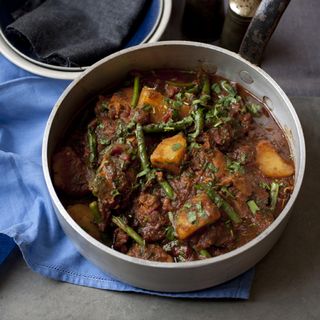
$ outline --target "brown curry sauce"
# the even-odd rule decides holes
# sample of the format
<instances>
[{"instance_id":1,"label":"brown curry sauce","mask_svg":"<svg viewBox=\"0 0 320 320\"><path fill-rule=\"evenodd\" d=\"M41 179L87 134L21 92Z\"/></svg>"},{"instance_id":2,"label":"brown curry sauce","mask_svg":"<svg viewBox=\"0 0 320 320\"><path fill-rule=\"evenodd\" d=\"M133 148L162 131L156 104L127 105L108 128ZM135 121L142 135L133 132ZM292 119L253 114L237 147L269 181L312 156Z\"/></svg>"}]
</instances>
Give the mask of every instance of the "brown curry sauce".
<instances>
[{"instance_id":1,"label":"brown curry sauce","mask_svg":"<svg viewBox=\"0 0 320 320\"><path fill-rule=\"evenodd\" d=\"M283 131L264 104L239 85L214 74L176 70L156 70L149 72L135 73L136 85L135 89L132 74L125 83L112 93L99 97L94 106L94 115L89 119L83 116L75 121L66 139L57 149L53 157L53 180L60 197L73 219L92 236L123 253L148 260L175 262L203 259L228 252L250 241L268 227L280 213L288 200L292 191L294 182L294 167L287 141ZM138 94L135 103L132 98L134 93Z\"/></svg>"}]
</instances>

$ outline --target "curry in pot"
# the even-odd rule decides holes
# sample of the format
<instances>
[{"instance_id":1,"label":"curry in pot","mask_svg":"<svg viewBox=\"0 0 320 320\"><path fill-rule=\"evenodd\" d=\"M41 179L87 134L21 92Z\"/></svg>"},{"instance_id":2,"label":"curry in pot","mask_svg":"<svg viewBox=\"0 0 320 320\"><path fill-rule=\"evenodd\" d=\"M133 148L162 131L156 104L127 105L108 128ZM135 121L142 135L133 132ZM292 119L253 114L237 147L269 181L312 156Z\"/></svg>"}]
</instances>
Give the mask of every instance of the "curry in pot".
<instances>
[{"instance_id":1,"label":"curry in pot","mask_svg":"<svg viewBox=\"0 0 320 320\"><path fill-rule=\"evenodd\" d=\"M164 262L179 262L205 259L223 254L241 246L256 237L272 223L283 209L291 194L294 183L294 166L284 133L264 104L239 85L214 74L179 70L155 70L147 72L132 73L124 83L111 93L99 96L94 105L87 105L84 113L77 117L66 136L57 149L52 160L53 181L61 200L74 220L93 237L116 250L133 257Z\"/></svg>"}]
</instances>

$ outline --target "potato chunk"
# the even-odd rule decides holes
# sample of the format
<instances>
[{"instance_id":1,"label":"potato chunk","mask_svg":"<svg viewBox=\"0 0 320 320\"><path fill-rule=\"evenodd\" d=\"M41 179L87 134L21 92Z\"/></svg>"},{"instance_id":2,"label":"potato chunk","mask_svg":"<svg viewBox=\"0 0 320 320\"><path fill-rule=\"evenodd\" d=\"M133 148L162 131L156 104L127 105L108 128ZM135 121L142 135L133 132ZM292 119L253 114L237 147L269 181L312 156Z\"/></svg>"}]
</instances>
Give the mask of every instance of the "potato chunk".
<instances>
[{"instance_id":1,"label":"potato chunk","mask_svg":"<svg viewBox=\"0 0 320 320\"><path fill-rule=\"evenodd\" d=\"M86 205L82 204L74 204L76 205L68 206L67 210L70 215L79 225L82 228L93 237L98 240L102 239L101 238L99 230L96 224L94 224L94 217L92 213L90 208Z\"/></svg>"},{"instance_id":2,"label":"potato chunk","mask_svg":"<svg viewBox=\"0 0 320 320\"><path fill-rule=\"evenodd\" d=\"M150 118L153 123L158 123L163 121L163 117L168 111L168 109L165 103L165 97L159 92L152 88L151 88L144 86L141 91L138 103L138 108L142 108L146 106L150 106L153 110L150 110Z\"/></svg>"},{"instance_id":3,"label":"potato chunk","mask_svg":"<svg viewBox=\"0 0 320 320\"><path fill-rule=\"evenodd\" d=\"M292 163L283 159L278 153L271 143L266 140L260 140L256 146L256 161L259 168L265 176L269 177L278 178L286 177L290 176L294 174L294 167Z\"/></svg>"},{"instance_id":4,"label":"potato chunk","mask_svg":"<svg viewBox=\"0 0 320 320\"><path fill-rule=\"evenodd\" d=\"M214 152L212 160L212 163L217 170L217 171L215 174L215 176L219 179L229 175L229 174L227 170L226 160L224 154L217 149L215 149Z\"/></svg>"},{"instance_id":5,"label":"potato chunk","mask_svg":"<svg viewBox=\"0 0 320 320\"><path fill-rule=\"evenodd\" d=\"M156 148L152 154L150 159L152 164L154 167L167 170L175 174L178 174L180 170L180 166L183 160L186 150L187 145L185 137L181 133L176 135L162 140L162 141Z\"/></svg>"},{"instance_id":6,"label":"potato chunk","mask_svg":"<svg viewBox=\"0 0 320 320\"><path fill-rule=\"evenodd\" d=\"M220 217L220 212L218 208L209 198L205 193L200 193L192 198L191 200L186 202L182 208L176 214L174 223L175 225L175 230L178 238L182 240L188 237L198 230L206 225L211 224L218 220Z\"/></svg>"}]
</instances>

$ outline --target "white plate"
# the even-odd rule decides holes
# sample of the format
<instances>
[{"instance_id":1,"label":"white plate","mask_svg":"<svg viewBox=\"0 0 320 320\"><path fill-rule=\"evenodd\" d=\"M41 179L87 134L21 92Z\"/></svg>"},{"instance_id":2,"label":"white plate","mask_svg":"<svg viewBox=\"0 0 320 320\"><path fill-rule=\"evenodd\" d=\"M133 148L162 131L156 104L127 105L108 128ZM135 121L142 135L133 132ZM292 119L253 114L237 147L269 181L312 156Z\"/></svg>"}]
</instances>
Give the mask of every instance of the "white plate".
<instances>
[{"instance_id":1,"label":"white plate","mask_svg":"<svg viewBox=\"0 0 320 320\"><path fill-rule=\"evenodd\" d=\"M0 52L9 60L21 68L26 70L32 73L46 77L67 80L73 80L82 73L87 67L79 68L71 68L55 66L43 63L35 60L25 55L12 46L5 36L0 28ZM155 20L154 25L149 32L140 43L151 43L159 40L166 28L170 18L172 7L172 0L160 0L159 16Z\"/></svg>"}]
</instances>

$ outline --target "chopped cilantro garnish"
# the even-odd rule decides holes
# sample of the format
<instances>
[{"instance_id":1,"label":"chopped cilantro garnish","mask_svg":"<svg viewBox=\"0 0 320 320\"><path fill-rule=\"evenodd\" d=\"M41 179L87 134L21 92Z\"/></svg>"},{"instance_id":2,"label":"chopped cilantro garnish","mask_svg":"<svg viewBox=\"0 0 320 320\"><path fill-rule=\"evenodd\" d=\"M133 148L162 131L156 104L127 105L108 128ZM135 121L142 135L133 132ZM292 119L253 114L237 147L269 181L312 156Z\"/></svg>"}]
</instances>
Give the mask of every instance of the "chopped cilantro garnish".
<instances>
[{"instance_id":1,"label":"chopped cilantro garnish","mask_svg":"<svg viewBox=\"0 0 320 320\"><path fill-rule=\"evenodd\" d=\"M192 207L191 203L185 203L184 206L185 208L190 209Z\"/></svg>"},{"instance_id":2,"label":"chopped cilantro garnish","mask_svg":"<svg viewBox=\"0 0 320 320\"><path fill-rule=\"evenodd\" d=\"M225 80L221 80L223 81L220 81L221 88L228 93L233 96L235 96L237 93L233 86Z\"/></svg>"},{"instance_id":3,"label":"chopped cilantro garnish","mask_svg":"<svg viewBox=\"0 0 320 320\"><path fill-rule=\"evenodd\" d=\"M189 144L189 149L198 149L202 146L201 145L193 141Z\"/></svg>"},{"instance_id":4,"label":"chopped cilantro garnish","mask_svg":"<svg viewBox=\"0 0 320 320\"><path fill-rule=\"evenodd\" d=\"M199 216L203 218L207 218L208 216L207 212L204 209L202 205L202 203L197 203L196 206L197 211Z\"/></svg>"},{"instance_id":5,"label":"chopped cilantro garnish","mask_svg":"<svg viewBox=\"0 0 320 320\"><path fill-rule=\"evenodd\" d=\"M97 140L99 141L98 142L103 145L109 145L110 144L110 140L105 138L101 138Z\"/></svg>"},{"instance_id":6,"label":"chopped cilantro garnish","mask_svg":"<svg viewBox=\"0 0 320 320\"><path fill-rule=\"evenodd\" d=\"M181 143L176 143L172 145L171 148L173 151L177 151L178 150L182 147Z\"/></svg>"},{"instance_id":7,"label":"chopped cilantro garnish","mask_svg":"<svg viewBox=\"0 0 320 320\"><path fill-rule=\"evenodd\" d=\"M259 185L261 188L268 190L270 190L270 185L264 182L260 182Z\"/></svg>"},{"instance_id":8,"label":"chopped cilantro garnish","mask_svg":"<svg viewBox=\"0 0 320 320\"><path fill-rule=\"evenodd\" d=\"M150 169L148 168L144 170L143 170L138 173L136 177L138 178L146 175L150 172Z\"/></svg>"},{"instance_id":9,"label":"chopped cilantro garnish","mask_svg":"<svg viewBox=\"0 0 320 320\"><path fill-rule=\"evenodd\" d=\"M223 193L227 196L232 197L230 198L234 198L234 196L230 191L228 187L224 186L222 187L220 188L222 189L220 189L222 193Z\"/></svg>"},{"instance_id":10,"label":"chopped cilantro garnish","mask_svg":"<svg viewBox=\"0 0 320 320\"><path fill-rule=\"evenodd\" d=\"M239 162L242 164L244 164L246 162L247 158L247 154L245 154L244 152L240 154L239 158Z\"/></svg>"},{"instance_id":11,"label":"chopped cilantro garnish","mask_svg":"<svg viewBox=\"0 0 320 320\"><path fill-rule=\"evenodd\" d=\"M249 104L247 104L246 107L249 112L253 115L255 116L259 115L259 113L262 107L261 106L261 105L253 103Z\"/></svg>"},{"instance_id":12,"label":"chopped cilantro garnish","mask_svg":"<svg viewBox=\"0 0 320 320\"><path fill-rule=\"evenodd\" d=\"M111 191L111 195L114 197L117 197L115 196L120 195L120 191L119 193L118 189L114 189Z\"/></svg>"},{"instance_id":13,"label":"chopped cilantro garnish","mask_svg":"<svg viewBox=\"0 0 320 320\"><path fill-rule=\"evenodd\" d=\"M197 215L195 211L189 211L188 214L188 222L192 224L195 224L197 221Z\"/></svg>"},{"instance_id":14,"label":"chopped cilantro garnish","mask_svg":"<svg viewBox=\"0 0 320 320\"><path fill-rule=\"evenodd\" d=\"M146 112L153 110L153 109L152 105L148 104L144 104L142 109L145 111L148 111Z\"/></svg>"},{"instance_id":15,"label":"chopped cilantro garnish","mask_svg":"<svg viewBox=\"0 0 320 320\"><path fill-rule=\"evenodd\" d=\"M212 92L213 90L216 94L220 94L221 93L221 89L218 83L215 83L211 86Z\"/></svg>"},{"instance_id":16,"label":"chopped cilantro garnish","mask_svg":"<svg viewBox=\"0 0 320 320\"><path fill-rule=\"evenodd\" d=\"M244 173L244 169L241 165L241 163L236 161L232 161L228 159L227 162L227 166L228 170L232 173Z\"/></svg>"},{"instance_id":17,"label":"chopped cilantro garnish","mask_svg":"<svg viewBox=\"0 0 320 320\"><path fill-rule=\"evenodd\" d=\"M181 92L177 93L175 96L176 100L182 100L183 98L183 93Z\"/></svg>"},{"instance_id":18,"label":"chopped cilantro garnish","mask_svg":"<svg viewBox=\"0 0 320 320\"><path fill-rule=\"evenodd\" d=\"M174 240L164 245L163 248L165 251L170 252L174 247L179 245L179 244L178 240Z\"/></svg>"},{"instance_id":19,"label":"chopped cilantro garnish","mask_svg":"<svg viewBox=\"0 0 320 320\"><path fill-rule=\"evenodd\" d=\"M100 106L101 106L101 111L108 111L109 106L107 101L103 101Z\"/></svg>"},{"instance_id":20,"label":"chopped cilantro garnish","mask_svg":"<svg viewBox=\"0 0 320 320\"><path fill-rule=\"evenodd\" d=\"M220 170L218 168L214 166L214 163L213 165L210 161L207 165L207 168L214 173L216 173Z\"/></svg>"},{"instance_id":21,"label":"chopped cilantro garnish","mask_svg":"<svg viewBox=\"0 0 320 320\"><path fill-rule=\"evenodd\" d=\"M175 101L174 101L172 105L173 105L174 108L180 108L183 104L183 102L178 100L177 100Z\"/></svg>"},{"instance_id":22,"label":"chopped cilantro garnish","mask_svg":"<svg viewBox=\"0 0 320 320\"><path fill-rule=\"evenodd\" d=\"M168 226L165 230L165 232L167 240L172 241L175 239L175 235L173 226Z\"/></svg>"}]
</instances>

